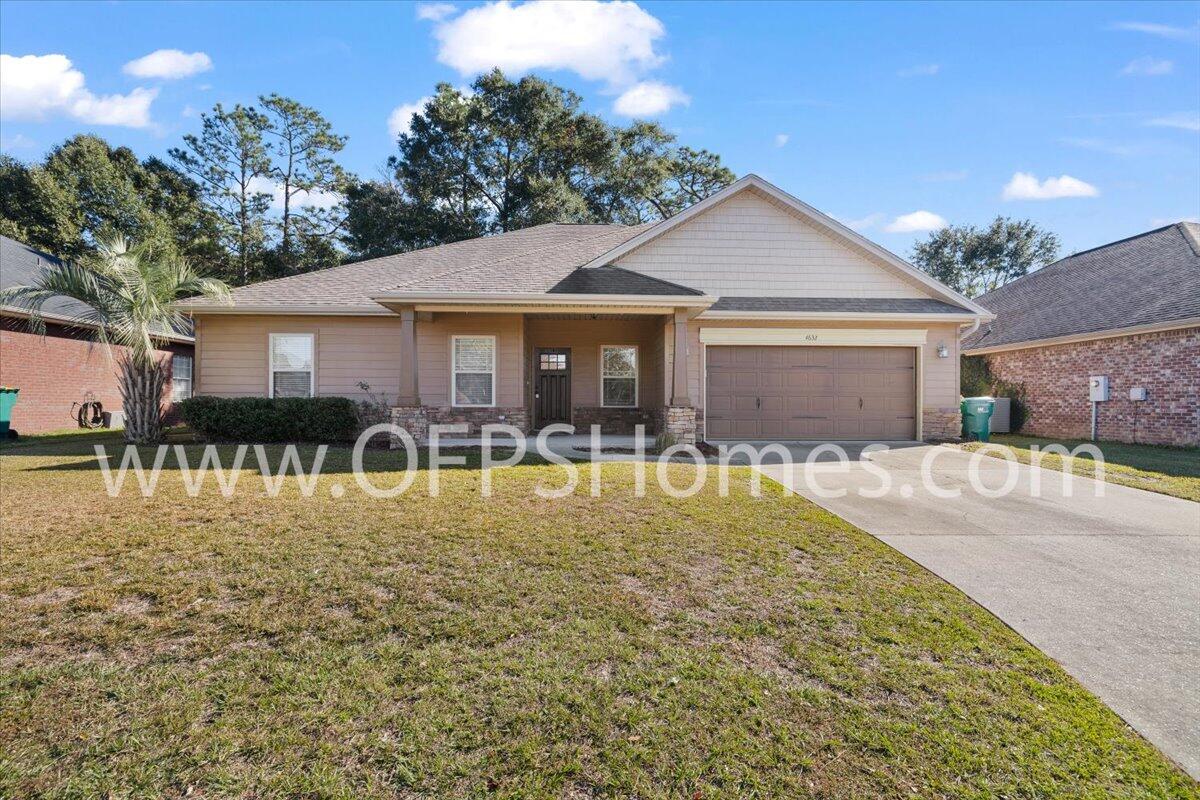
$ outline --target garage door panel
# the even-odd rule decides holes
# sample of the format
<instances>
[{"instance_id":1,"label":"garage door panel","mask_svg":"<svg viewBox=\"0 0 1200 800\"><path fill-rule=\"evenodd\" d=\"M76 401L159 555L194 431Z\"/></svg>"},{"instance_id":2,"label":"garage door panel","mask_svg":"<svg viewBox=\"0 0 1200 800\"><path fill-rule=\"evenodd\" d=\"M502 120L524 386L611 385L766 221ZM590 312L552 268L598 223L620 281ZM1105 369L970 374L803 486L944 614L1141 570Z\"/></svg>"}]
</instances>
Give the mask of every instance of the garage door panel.
<instances>
[{"instance_id":1,"label":"garage door panel","mask_svg":"<svg viewBox=\"0 0 1200 800\"><path fill-rule=\"evenodd\" d=\"M912 348L768 346L708 346L707 351L707 434L710 438L811 439L907 439L915 437L915 362Z\"/></svg>"}]
</instances>

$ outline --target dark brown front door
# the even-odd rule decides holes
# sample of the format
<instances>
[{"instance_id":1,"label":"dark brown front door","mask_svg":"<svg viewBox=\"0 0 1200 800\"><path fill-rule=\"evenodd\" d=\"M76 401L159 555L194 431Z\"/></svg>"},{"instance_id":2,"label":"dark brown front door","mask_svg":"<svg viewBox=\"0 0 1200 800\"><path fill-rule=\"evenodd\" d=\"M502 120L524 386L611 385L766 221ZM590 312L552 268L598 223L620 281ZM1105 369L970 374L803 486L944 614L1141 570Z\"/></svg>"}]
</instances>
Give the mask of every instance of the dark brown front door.
<instances>
[{"instance_id":1,"label":"dark brown front door","mask_svg":"<svg viewBox=\"0 0 1200 800\"><path fill-rule=\"evenodd\" d=\"M571 389L570 348L538 348L535 354L535 369L536 373L534 406L535 410L535 425L540 428L555 423L569 423L571 419Z\"/></svg>"}]
</instances>

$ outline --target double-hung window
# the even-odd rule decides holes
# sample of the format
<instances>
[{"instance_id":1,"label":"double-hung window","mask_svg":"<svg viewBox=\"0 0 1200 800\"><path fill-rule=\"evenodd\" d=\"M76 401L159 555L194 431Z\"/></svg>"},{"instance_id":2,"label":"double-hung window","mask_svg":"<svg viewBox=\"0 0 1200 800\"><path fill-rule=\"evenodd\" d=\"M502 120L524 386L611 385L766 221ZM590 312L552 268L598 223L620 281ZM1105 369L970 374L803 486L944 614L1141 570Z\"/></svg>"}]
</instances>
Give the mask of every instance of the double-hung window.
<instances>
[{"instance_id":1,"label":"double-hung window","mask_svg":"<svg viewBox=\"0 0 1200 800\"><path fill-rule=\"evenodd\" d=\"M638 402L638 378L637 347L630 345L604 345L601 349L602 381L602 407L636 407Z\"/></svg>"},{"instance_id":2,"label":"double-hung window","mask_svg":"<svg viewBox=\"0 0 1200 800\"><path fill-rule=\"evenodd\" d=\"M269 342L270 360L269 395L275 398L298 397L312 397L315 392L314 347L314 335L310 333L271 333Z\"/></svg>"},{"instance_id":3,"label":"double-hung window","mask_svg":"<svg viewBox=\"0 0 1200 800\"><path fill-rule=\"evenodd\" d=\"M179 402L192 396L193 367L193 358L187 355L173 354L171 361L172 392L171 397L173 402Z\"/></svg>"},{"instance_id":4,"label":"double-hung window","mask_svg":"<svg viewBox=\"0 0 1200 800\"><path fill-rule=\"evenodd\" d=\"M452 337L452 405L460 407L486 407L495 405L495 358L496 340L494 336L465 335Z\"/></svg>"}]
</instances>

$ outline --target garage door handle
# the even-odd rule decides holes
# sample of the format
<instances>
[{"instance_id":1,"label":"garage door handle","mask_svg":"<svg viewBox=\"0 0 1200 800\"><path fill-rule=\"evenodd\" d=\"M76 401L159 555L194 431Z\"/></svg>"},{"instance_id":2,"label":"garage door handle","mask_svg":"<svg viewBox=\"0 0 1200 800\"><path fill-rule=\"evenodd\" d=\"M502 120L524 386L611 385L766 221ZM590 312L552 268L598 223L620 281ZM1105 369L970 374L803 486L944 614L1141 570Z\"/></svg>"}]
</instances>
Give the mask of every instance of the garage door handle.
<instances>
[{"instance_id":1,"label":"garage door handle","mask_svg":"<svg viewBox=\"0 0 1200 800\"><path fill-rule=\"evenodd\" d=\"M863 398L860 397L859 400L859 409L861 410L863 407Z\"/></svg>"},{"instance_id":2,"label":"garage door handle","mask_svg":"<svg viewBox=\"0 0 1200 800\"><path fill-rule=\"evenodd\" d=\"M756 398L756 409L760 409L761 407L761 398Z\"/></svg>"},{"instance_id":3,"label":"garage door handle","mask_svg":"<svg viewBox=\"0 0 1200 800\"><path fill-rule=\"evenodd\" d=\"M827 419L827 417L821 416L796 415L795 415L791 418L796 419Z\"/></svg>"}]
</instances>

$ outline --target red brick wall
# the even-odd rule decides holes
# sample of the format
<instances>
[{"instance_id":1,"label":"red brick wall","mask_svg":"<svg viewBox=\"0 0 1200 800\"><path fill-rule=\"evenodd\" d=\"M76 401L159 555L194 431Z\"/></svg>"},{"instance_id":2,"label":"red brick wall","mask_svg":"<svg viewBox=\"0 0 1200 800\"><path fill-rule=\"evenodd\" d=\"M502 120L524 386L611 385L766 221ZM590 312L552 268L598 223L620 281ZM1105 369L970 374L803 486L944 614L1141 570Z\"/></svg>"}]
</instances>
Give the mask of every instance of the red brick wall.
<instances>
[{"instance_id":1,"label":"red brick wall","mask_svg":"<svg viewBox=\"0 0 1200 800\"><path fill-rule=\"evenodd\" d=\"M30 332L23 320L5 317L0 319L0 385L21 389L10 423L19 433L38 433L76 427L71 409L73 403L82 402L87 391L92 391L107 411L119 411L122 405L116 377L117 360L123 348L114 347L110 358L104 346L91 339L91 335L48 323L45 337ZM194 347L190 345L173 345L160 353L176 352L190 354ZM165 399L169 401L170 384L168 380Z\"/></svg>"},{"instance_id":2,"label":"red brick wall","mask_svg":"<svg viewBox=\"0 0 1200 800\"><path fill-rule=\"evenodd\" d=\"M1108 375L1110 383L1110 401L1097 403L1098 438L1103 440L1176 445L1200 445L1200 328L1187 329L1004 352L986 355L993 376L1025 385L1029 415L1022 433L1039 436L1089 439L1091 413L1087 379L1092 375ZM1129 389L1143 386L1149 395L1146 401L1130 401Z\"/></svg>"}]
</instances>

